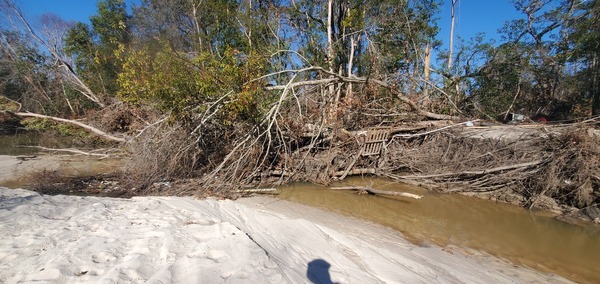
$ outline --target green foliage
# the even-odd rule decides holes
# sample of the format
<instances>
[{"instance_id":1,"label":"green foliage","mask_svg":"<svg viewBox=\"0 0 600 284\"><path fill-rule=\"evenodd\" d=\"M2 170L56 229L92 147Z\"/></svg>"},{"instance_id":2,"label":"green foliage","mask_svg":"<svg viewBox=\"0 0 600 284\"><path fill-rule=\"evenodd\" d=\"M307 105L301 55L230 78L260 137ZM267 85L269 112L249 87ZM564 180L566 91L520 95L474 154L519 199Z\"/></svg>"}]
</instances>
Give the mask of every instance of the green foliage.
<instances>
[{"instance_id":1,"label":"green foliage","mask_svg":"<svg viewBox=\"0 0 600 284\"><path fill-rule=\"evenodd\" d=\"M549 115L552 119L561 120L590 115L595 112L594 101L597 96L600 101L599 70L596 63L599 53L600 26L598 18L600 7L597 1L558 1L514 0L515 9L524 14L523 18L506 22L502 30L504 43L488 53L485 63L478 71L474 72L475 82L471 89L472 98L479 102L486 112L496 114L506 111L515 99L515 104L511 110L533 116L539 113ZM600 104L596 112L600 114Z\"/></svg>"},{"instance_id":2,"label":"green foliage","mask_svg":"<svg viewBox=\"0 0 600 284\"><path fill-rule=\"evenodd\" d=\"M11 100L4 96L0 95L0 111L10 111L14 112L19 110L20 107L15 101Z\"/></svg>"},{"instance_id":3,"label":"green foliage","mask_svg":"<svg viewBox=\"0 0 600 284\"><path fill-rule=\"evenodd\" d=\"M65 39L65 52L69 55L78 57L76 63L79 68L85 68L86 61L93 57L94 51L94 45L92 32L89 27L89 26L83 23L79 22L69 29L68 33Z\"/></svg>"},{"instance_id":4,"label":"green foliage","mask_svg":"<svg viewBox=\"0 0 600 284\"><path fill-rule=\"evenodd\" d=\"M130 31L128 25L129 17L126 12L124 0L105 0L98 3L98 14L90 17L91 27L83 23L78 23L71 28L68 32L65 39L65 51L68 55L76 57L75 66L78 72L85 80L96 93L113 94L117 92L117 85L116 80L122 64L121 59L124 52L129 41L129 35Z\"/></svg>"},{"instance_id":5,"label":"green foliage","mask_svg":"<svg viewBox=\"0 0 600 284\"><path fill-rule=\"evenodd\" d=\"M126 11L126 6L124 0L106 0L98 3L98 14L89 18L92 25L93 32L99 37L99 41L102 45L102 47L108 49L107 53L113 51L117 51L120 44L128 42L129 32L126 24L128 21L128 17Z\"/></svg>"},{"instance_id":6,"label":"green foliage","mask_svg":"<svg viewBox=\"0 0 600 284\"><path fill-rule=\"evenodd\" d=\"M66 136L76 137L83 138L90 138L90 133L86 131L81 128L73 126L69 124L61 123L56 122L51 120L38 118L26 118L21 123L27 130L36 131L56 131L60 134Z\"/></svg>"},{"instance_id":7,"label":"green foliage","mask_svg":"<svg viewBox=\"0 0 600 284\"><path fill-rule=\"evenodd\" d=\"M171 113L175 118L187 120L191 119L193 115L203 111L206 106L205 103L212 102L231 92L230 96L223 101L224 106L222 118L229 123L237 119L254 121L259 118L262 89L261 81L249 82L262 74L265 69L265 61L259 57L247 57L233 49L226 50L222 58L206 52L194 56L178 53L166 47L154 55L146 49L130 52L126 58L124 65L124 71L119 76L118 80L120 87L119 97L125 101L136 104L155 104L161 111Z\"/></svg>"},{"instance_id":8,"label":"green foliage","mask_svg":"<svg viewBox=\"0 0 600 284\"><path fill-rule=\"evenodd\" d=\"M600 56L600 1L586 1L579 6L580 10L575 12L578 18L572 24L569 28L570 36L565 39L562 48L570 68L573 67L572 82L576 86L574 91L579 95L580 100L590 102L592 115L600 115L600 67L598 63Z\"/></svg>"},{"instance_id":9,"label":"green foliage","mask_svg":"<svg viewBox=\"0 0 600 284\"><path fill-rule=\"evenodd\" d=\"M265 11L255 11L251 9L245 10L245 13L239 13L241 3L233 0L144 0L140 6L133 10L135 28L141 37L141 42L153 44L157 42L169 42L172 48L180 52L195 52L222 53L232 45L245 50L248 44L243 33L242 29L252 28L253 32L251 36L256 43L259 37L265 37L267 30L256 31L255 29L259 22L249 23L251 13L269 13ZM261 3L265 1L251 1L248 3Z\"/></svg>"},{"instance_id":10,"label":"green foliage","mask_svg":"<svg viewBox=\"0 0 600 284\"><path fill-rule=\"evenodd\" d=\"M378 49L381 53L378 64L382 73L407 73L417 66L421 65L420 61L418 48L422 48L427 44L436 45L434 38L438 31L435 21L435 15L440 4L439 0L416 1L390 1L376 1L372 8L367 11L369 24L378 28L377 32L373 36L375 42Z\"/></svg>"},{"instance_id":11,"label":"green foliage","mask_svg":"<svg viewBox=\"0 0 600 284\"><path fill-rule=\"evenodd\" d=\"M488 51L488 56L493 59L486 64L475 79L475 83L471 91L472 96L476 98L481 106L488 114L497 115L508 110L513 98L520 87L522 74L527 66L528 59L522 56L522 52L518 44L504 44L497 48Z\"/></svg>"},{"instance_id":12,"label":"green foliage","mask_svg":"<svg viewBox=\"0 0 600 284\"><path fill-rule=\"evenodd\" d=\"M35 43L25 35L16 31L0 30L0 97L4 97L13 101L13 110L20 108L21 111L39 112L54 115L61 115L69 111L65 105L62 92L58 93L55 91L61 87L61 70L49 56L48 54L38 49Z\"/></svg>"}]
</instances>

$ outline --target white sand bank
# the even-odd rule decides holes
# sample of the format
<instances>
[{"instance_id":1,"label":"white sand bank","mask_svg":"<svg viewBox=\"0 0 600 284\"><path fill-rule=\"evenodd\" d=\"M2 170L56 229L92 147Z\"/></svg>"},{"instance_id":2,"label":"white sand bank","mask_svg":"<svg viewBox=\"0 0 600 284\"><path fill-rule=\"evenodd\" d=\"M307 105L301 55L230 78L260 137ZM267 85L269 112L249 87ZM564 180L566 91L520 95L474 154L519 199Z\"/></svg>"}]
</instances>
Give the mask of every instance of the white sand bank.
<instances>
[{"instance_id":1,"label":"white sand bank","mask_svg":"<svg viewBox=\"0 0 600 284\"><path fill-rule=\"evenodd\" d=\"M447 252L437 247L421 247L408 243L392 230L376 225L293 203L267 198L256 198L237 201L196 200L191 198L159 197L141 197L128 200L91 197L61 196L42 196L29 191L0 188L0 283L7 283L247 283L518 283L562 283L569 282L555 275L546 275L524 268L518 268L488 256Z\"/></svg>"}]
</instances>

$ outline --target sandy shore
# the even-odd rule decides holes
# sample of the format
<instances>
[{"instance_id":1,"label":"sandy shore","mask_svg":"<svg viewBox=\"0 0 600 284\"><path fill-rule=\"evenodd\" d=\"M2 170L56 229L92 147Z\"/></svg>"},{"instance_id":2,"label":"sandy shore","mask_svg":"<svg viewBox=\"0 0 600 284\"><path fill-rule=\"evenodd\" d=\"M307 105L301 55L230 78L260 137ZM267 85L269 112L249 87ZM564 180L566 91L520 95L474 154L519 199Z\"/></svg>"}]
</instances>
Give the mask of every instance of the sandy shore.
<instances>
[{"instance_id":1,"label":"sandy shore","mask_svg":"<svg viewBox=\"0 0 600 284\"><path fill-rule=\"evenodd\" d=\"M78 155L50 155L38 154L36 155L19 157L6 155L0 155L0 185L8 186L12 188L28 183L32 174L46 171L51 172L56 171L67 176L77 176L109 172L119 167L119 160L111 159L101 159L93 157Z\"/></svg>"},{"instance_id":2,"label":"sandy shore","mask_svg":"<svg viewBox=\"0 0 600 284\"><path fill-rule=\"evenodd\" d=\"M35 158L25 159L20 159L14 156L4 155L0 155L0 183L9 183L18 182L22 178L35 172L47 170L49 171L59 169L61 162L61 157L43 156L31 156Z\"/></svg>"},{"instance_id":3,"label":"sandy shore","mask_svg":"<svg viewBox=\"0 0 600 284\"><path fill-rule=\"evenodd\" d=\"M516 267L495 258L455 248L423 247L409 243L394 231L374 224L304 206L296 203L261 197L234 201L201 200L177 197L143 197L127 199L69 196L42 196L31 191L0 188L0 283L44 282L49 283L280 283L567 283L568 281L556 275L546 275L526 268Z\"/></svg>"}]
</instances>

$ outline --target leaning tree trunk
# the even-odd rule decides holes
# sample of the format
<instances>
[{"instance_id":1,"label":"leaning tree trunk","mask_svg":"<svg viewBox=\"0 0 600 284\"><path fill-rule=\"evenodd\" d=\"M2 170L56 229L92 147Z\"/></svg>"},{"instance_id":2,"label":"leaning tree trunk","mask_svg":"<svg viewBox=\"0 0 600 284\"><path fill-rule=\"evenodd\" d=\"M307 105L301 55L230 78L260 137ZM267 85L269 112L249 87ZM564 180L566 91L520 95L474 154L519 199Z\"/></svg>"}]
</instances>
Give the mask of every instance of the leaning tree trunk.
<instances>
[{"instance_id":1,"label":"leaning tree trunk","mask_svg":"<svg viewBox=\"0 0 600 284\"><path fill-rule=\"evenodd\" d=\"M11 114L21 117L32 117L53 120L59 122L67 123L84 129L97 135L105 139L118 142L126 142L126 139L114 136L107 133L89 125L82 123L78 121L61 118L50 116L33 113L23 112L18 112L12 113Z\"/></svg>"}]
</instances>

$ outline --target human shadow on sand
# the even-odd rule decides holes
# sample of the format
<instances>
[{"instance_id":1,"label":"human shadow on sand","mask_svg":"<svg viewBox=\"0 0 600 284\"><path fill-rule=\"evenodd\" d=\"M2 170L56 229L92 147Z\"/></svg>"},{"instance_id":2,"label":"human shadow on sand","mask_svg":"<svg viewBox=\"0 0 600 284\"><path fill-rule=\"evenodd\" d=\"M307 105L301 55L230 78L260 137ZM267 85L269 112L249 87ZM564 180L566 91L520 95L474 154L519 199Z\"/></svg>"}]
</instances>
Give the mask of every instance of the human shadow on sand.
<instances>
[{"instance_id":1,"label":"human shadow on sand","mask_svg":"<svg viewBox=\"0 0 600 284\"><path fill-rule=\"evenodd\" d=\"M332 266L328 262L322 259L315 259L308 263L307 272L307 276L309 280L313 283L318 284L338 284L332 281L330 276L329 269Z\"/></svg>"}]
</instances>

